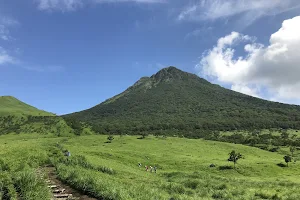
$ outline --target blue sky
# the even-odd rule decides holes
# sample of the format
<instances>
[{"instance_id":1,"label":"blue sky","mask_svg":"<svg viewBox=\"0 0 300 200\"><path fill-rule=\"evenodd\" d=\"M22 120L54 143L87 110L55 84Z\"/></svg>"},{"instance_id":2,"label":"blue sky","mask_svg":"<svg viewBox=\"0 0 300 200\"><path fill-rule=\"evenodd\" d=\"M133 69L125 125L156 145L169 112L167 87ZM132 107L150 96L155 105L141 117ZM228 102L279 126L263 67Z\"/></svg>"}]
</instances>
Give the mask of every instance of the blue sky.
<instances>
[{"instance_id":1,"label":"blue sky","mask_svg":"<svg viewBox=\"0 0 300 200\"><path fill-rule=\"evenodd\" d=\"M271 63L256 57L264 58L269 54L268 49L273 49L274 45L278 44L289 49L273 59L290 56L289 51L297 47L299 37L295 36L294 41L285 43L284 36L293 30L294 26L300 25L296 17L300 14L299 4L297 0L287 0L284 4L278 0L254 0L250 2L231 0L122 0L23 0L0 0L0 95L10 95L39 108L59 114L63 114L77 111L91 107L121 92L138 80L141 76L150 76L162 68L169 66L175 66L185 71L191 72L230 89L271 100L299 104L300 92L300 84L295 76L294 81L289 78L280 80L265 70L276 70L282 75L289 70L287 76L291 76L300 70L298 66L292 65L298 61L293 54L293 63L278 62L278 68L267 68ZM255 49L255 53L244 51L246 43ZM235 52L230 58L223 56L227 49ZM290 20L282 32L279 31L286 20ZM243 66L237 66L239 57L243 59ZM242 68L246 66L243 72L238 75L235 71ZM220 42L222 38L227 41L222 47ZM278 33L276 38L272 39L273 33ZM291 66L287 70L286 65Z\"/></svg>"}]
</instances>

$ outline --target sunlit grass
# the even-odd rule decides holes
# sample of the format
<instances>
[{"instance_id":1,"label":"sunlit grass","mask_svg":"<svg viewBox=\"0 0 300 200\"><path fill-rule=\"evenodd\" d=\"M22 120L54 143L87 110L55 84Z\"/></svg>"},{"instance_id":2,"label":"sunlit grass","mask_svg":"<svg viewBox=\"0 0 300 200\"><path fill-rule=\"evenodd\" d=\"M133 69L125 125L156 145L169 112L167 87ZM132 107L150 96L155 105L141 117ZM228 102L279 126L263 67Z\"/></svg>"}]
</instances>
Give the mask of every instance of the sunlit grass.
<instances>
[{"instance_id":1,"label":"sunlit grass","mask_svg":"<svg viewBox=\"0 0 300 200\"><path fill-rule=\"evenodd\" d=\"M55 165L59 177L65 182L77 189L88 193L96 198L113 199L225 199L300 199L300 193L298 189L300 185L300 167L298 163L292 163L287 167L278 167L278 163L284 163L282 154L265 151L255 148L241 145L202 140L178 138L158 138L150 136L145 139L137 139L139 136L116 136L112 143L105 143L108 136L86 136L67 138L53 138L46 136L39 138L33 135L20 135L21 137L9 135L0 137L0 155L2 159L9 167L6 173L10 174L17 192L25 195L20 188L25 188L23 191L28 191L28 186L35 192L40 187L44 188L43 183L27 184L28 180L35 180L32 169L51 163ZM236 170L225 167L234 165L227 161L228 153L234 149L246 157L238 161ZM144 166L157 166L157 173L146 172ZM71 156L68 160L61 152L66 149L71 152ZM47 195L47 190L39 189L43 191L43 195ZM138 163L142 163L143 167L138 167ZM208 167L213 164L217 167Z\"/></svg>"}]
</instances>

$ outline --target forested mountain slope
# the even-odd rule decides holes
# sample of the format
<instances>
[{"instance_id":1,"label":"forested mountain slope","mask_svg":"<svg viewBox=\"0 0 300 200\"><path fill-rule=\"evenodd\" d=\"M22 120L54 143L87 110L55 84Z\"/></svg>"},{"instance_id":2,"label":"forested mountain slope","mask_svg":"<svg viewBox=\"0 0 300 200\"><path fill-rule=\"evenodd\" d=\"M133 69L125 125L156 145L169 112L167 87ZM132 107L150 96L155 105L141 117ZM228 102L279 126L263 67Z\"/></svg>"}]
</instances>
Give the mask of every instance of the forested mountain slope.
<instances>
[{"instance_id":1,"label":"forested mountain slope","mask_svg":"<svg viewBox=\"0 0 300 200\"><path fill-rule=\"evenodd\" d=\"M300 107L298 106L272 102L256 98L226 89L217 85L211 83L193 74L184 72L174 67L168 67L149 77L143 77L132 86L122 93L92 108L79 112L63 116L92 124L97 132L108 133L136 133L146 131L152 131L159 132L165 130L185 132L187 135L189 130L223 130L273 128L300 128Z\"/></svg>"}]
</instances>

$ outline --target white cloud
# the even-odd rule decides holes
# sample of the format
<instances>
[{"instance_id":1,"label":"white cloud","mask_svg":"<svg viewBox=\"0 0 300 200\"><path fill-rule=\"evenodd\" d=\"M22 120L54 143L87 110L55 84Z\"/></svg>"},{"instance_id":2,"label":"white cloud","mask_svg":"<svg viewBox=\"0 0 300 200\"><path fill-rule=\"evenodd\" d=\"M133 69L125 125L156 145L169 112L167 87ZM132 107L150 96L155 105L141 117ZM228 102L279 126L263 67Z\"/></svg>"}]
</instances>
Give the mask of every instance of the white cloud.
<instances>
[{"instance_id":1,"label":"white cloud","mask_svg":"<svg viewBox=\"0 0 300 200\"><path fill-rule=\"evenodd\" d=\"M249 95L255 97L260 97L259 92L259 88L255 87L251 87L247 85L238 84L236 85L232 85L231 89L237 92L238 92Z\"/></svg>"},{"instance_id":2,"label":"white cloud","mask_svg":"<svg viewBox=\"0 0 300 200\"><path fill-rule=\"evenodd\" d=\"M243 93L255 96L267 96L260 92L260 88L265 88L268 94L267 98L274 100L279 99L282 101L291 102L291 100L300 100L300 57L298 52L300 48L300 16L284 21L281 28L275 33L271 35L269 47L254 42L252 38L233 31L230 35L219 39L217 45L203 54L203 56L197 68L201 70L200 74L206 76L213 77L220 82L232 84L232 89ZM232 46L245 43L244 50L246 55L243 57L235 57L235 50Z\"/></svg>"},{"instance_id":3,"label":"white cloud","mask_svg":"<svg viewBox=\"0 0 300 200\"><path fill-rule=\"evenodd\" d=\"M41 10L54 10L67 11L71 11L75 10L83 5L81 0L37 0L38 4L38 8Z\"/></svg>"},{"instance_id":4,"label":"white cloud","mask_svg":"<svg viewBox=\"0 0 300 200\"><path fill-rule=\"evenodd\" d=\"M12 40L13 38L10 34L9 28L10 28L19 24L19 22L13 19L5 17L0 17L0 39L7 41Z\"/></svg>"},{"instance_id":5,"label":"white cloud","mask_svg":"<svg viewBox=\"0 0 300 200\"><path fill-rule=\"evenodd\" d=\"M0 47L0 65L7 64L13 64L17 62L15 58L9 55L8 53L4 48Z\"/></svg>"},{"instance_id":6,"label":"white cloud","mask_svg":"<svg viewBox=\"0 0 300 200\"><path fill-rule=\"evenodd\" d=\"M209 32L210 34L213 29L213 27L201 27L203 28L196 29L190 32L185 35L184 40L187 40L191 38L196 37L207 35Z\"/></svg>"},{"instance_id":7,"label":"white cloud","mask_svg":"<svg viewBox=\"0 0 300 200\"><path fill-rule=\"evenodd\" d=\"M38 3L38 7L40 10L53 11L60 11L64 12L69 11L74 11L82 7L86 4L90 4L109 3L118 3L125 2L144 3L162 3L167 2L164 0L34 0Z\"/></svg>"},{"instance_id":8,"label":"white cloud","mask_svg":"<svg viewBox=\"0 0 300 200\"><path fill-rule=\"evenodd\" d=\"M294 9L299 8L300 4L299 0L197 0L196 3L184 8L178 16L178 20L214 20L222 18L227 18L239 14L243 15L239 17L245 25L249 25L257 19L265 15L274 15Z\"/></svg>"}]
</instances>

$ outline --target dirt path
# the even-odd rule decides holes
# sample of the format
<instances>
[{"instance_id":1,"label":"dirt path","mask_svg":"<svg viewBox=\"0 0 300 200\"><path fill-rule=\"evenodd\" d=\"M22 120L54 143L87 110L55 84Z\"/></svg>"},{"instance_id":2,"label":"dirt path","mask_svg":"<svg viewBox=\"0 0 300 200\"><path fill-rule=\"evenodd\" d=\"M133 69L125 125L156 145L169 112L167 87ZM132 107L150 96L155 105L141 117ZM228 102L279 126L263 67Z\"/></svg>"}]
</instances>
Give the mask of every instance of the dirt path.
<instances>
[{"instance_id":1,"label":"dirt path","mask_svg":"<svg viewBox=\"0 0 300 200\"><path fill-rule=\"evenodd\" d=\"M65 184L59 180L56 174L55 168L53 167L46 167L42 169L43 173L48 177L46 177L47 179L46 180L48 184L48 187L52 190L53 196L52 200L97 200L96 198L92 198L84 194L83 194L76 190Z\"/></svg>"}]
</instances>

